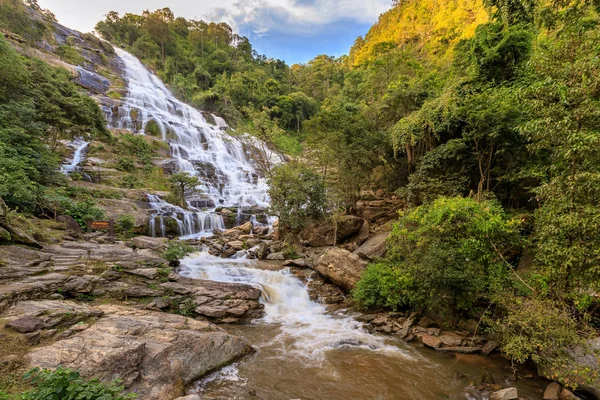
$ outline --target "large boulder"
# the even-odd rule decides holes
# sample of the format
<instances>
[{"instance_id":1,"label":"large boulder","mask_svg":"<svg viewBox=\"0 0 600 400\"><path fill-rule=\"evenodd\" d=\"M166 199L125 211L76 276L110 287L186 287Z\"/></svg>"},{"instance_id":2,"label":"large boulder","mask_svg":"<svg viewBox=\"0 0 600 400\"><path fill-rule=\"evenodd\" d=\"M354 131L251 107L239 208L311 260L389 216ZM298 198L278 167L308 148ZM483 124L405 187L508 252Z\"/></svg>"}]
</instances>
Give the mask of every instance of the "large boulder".
<instances>
[{"instance_id":1,"label":"large boulder","mask_svg":"<svg viewBox=\"0 0 600 400\"><path fill-rule=\"evenodd\" d=\"M328 223L317 222L309 224L300 234L300 239L311 247L321 247L332 246L337 243L340 243L349 238L358 234L366 221L360 217L352 216L342 216L337 225L337 232L334 228L332 224Z\"/></svg>"},{"instance_id":2,"label":"large boulder","mask_svg":"<svg viewBox=\"0 0 600 400\"><path fill-rule=\"evenodd\" d=\"M356 255L364 259L369 261L384 257L387 251L387 239L389 236L389 232L385 232L377 234L371 237L358 248L354 253Z\"/></svg>"},{"instance_id":3,"label":"large boulder","mask_svg":"<svg viewBox=\"0 0 600 400\"><path fill-rule=\"evenodd\" d=\"M162 238L158 237L156 238L144 236L134 237L131 241L137 248L142 249L148 249L158 251L163 251L166 247L168 240L167 238Z\"/></svg>"},{"instance_id":4,"label":"large boulder","mask_svg":"<svg viewBox=\"0 0 600 400\"><path fill-rule=\"evenodd\" d=\"M542 364L538 364L538 372L540 376L544 376L550 380L556 379L556 377L573 376L573 371L589 371L585 376L581 376L578 381L573 382L572 379L569 383L576 383L579 389L591 394L597 398L600 398L600 363L598 363L598 354L600 354L600 336L588 341L585 346L581 346L574 348L568 350L569 355L573 360L561 369L551 368L550 366Z\"/></svg>"},{"instance_id":5,"label":"large boulder","mask_svg":"<svg viewBox=\"0 0 600 400\"><path fill-rule=\"evenodd\" d=\"M86 377L108 381L121 378L128 391L138 392L140 398L152 400L175 398L184 395L184 388L212 370L223 366L252 351L252 347L243 339L230 335L216 326L204 321L197 321L186 317L119 306L105 305L98 308L104 315L99 321L84 330L48 346L34 349L27 357L32 366L54 369L60 366L80 371Z\"/></svg>"},{"instance_id":6,"label":"large boulder","mask_svg":"<svg viewBox=\"0 0 600 400\"><path fill-rule=\"evenodd\" d=\"M359 280L363 272L367 267L367 263L356 255L344 249L335 248L328 251L316 259L314 269L324 276L328 278L336 284L346 290L352 290Z\"/></svg>"}]
</instances>

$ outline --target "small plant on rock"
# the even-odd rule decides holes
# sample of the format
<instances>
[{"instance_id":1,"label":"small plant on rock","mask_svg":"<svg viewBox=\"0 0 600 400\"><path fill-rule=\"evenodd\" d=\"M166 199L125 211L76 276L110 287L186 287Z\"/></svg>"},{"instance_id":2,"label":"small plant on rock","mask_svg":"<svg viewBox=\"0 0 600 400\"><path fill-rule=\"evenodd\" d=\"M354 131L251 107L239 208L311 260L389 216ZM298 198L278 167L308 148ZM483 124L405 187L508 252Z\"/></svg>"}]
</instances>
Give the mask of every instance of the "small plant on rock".
<instances>
[{"instance_id":1,"label":"small plant on rock","mask_svg":"<svg viewBox=\"0 0 600 400\"><path fill-rule=\"evenodd\" d=\"M24 394L22 398L28 400L80 400L91 399L114 400L129 400L136 399L137 395L132 393L126 394L121 394L124 388L121 382L117 380L109 383L102 383L98 379L86 380L77 372L67 369L60 368L54 371L46 370L42 370L35 368L25 374L25 379L29 381L35 388Z\"/></svg>"}]
</instances>

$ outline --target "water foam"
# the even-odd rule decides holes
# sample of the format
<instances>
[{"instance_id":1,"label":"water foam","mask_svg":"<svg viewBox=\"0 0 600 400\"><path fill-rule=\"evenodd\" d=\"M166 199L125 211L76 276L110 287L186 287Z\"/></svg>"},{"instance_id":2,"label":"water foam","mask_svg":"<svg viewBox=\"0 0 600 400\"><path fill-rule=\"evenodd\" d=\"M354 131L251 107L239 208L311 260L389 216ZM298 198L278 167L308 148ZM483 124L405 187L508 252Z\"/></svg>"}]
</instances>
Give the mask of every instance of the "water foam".
<instances>
[{"instance_id":1,"label":"water foam","mask_svg":"<svg viewBox=\"0 0 600 400\"><path fill-rule=\"evenodd\" d=\"M261 323L277 325L280 331L274 340L281 344L281 358L292 355L320 362L324 360L327 351L346 347L361 348L369 350L399 355L407 359L414 359L414 355L393 345L387 344L384 337L371 334L364 330L362 325L349 316L338 316L330 315L324 306L311 300L306 286L287 269L281 270L268 270L258 269L252 261L243 259L226 260L212 256L204 251L193 255L183 260L181 274L186 277L224 282L250 284L263 290L263 299L266 314Z\"/></svg>"}]
</instances>

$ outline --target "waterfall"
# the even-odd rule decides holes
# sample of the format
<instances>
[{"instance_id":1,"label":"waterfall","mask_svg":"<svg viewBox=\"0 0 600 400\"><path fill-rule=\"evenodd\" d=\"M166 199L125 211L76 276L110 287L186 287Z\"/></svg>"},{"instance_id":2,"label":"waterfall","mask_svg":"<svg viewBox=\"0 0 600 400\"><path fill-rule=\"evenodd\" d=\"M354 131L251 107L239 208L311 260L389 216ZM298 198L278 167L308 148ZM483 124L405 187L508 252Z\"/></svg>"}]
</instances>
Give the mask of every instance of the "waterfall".
<instances>
[{"instance_id":1,"label":"waterfall","mask_svg":"<svg viewBox=\"0 0 600 400\"><path fill-rule=\"evenodd\" d=\"M149 218L149 226L150 234L154 237L158 236L163 237L167 237L167 225L169 221L177 225L178 235L185 239L186 238L195 237L212 234L214 230L224 230L225 226L224 221L222 216L213 212L202 211L190 206L188 210L182 208L169 203L155 195L149 194L148 197L149 203L153 211Z\"/></svg>"},{"instance_id":2,"label":"waterfall","mask_svg":"<svg viewBox=\"0 0 600 400\"><path fill-rule=\"evenodd\" d=\"M61 172L67 175L70 173L78 171L79 165L83 160L90 143L80 138L76 138L71 144L75 149L75 151L72 160L61 167Z\"/></svg>"},{"instance_id":3,"label":"waterfall","mask_svg":"<svg viewBox=\"0 0 600 400\"><path fill-rule=\"evenodd\" d=\"M199 188L205 196L210 197L216 206L248 208L253 207L266 208L269 203L266 178L260 169L250 156L254 142L246 135L230 135L223 131L228 126L223 119L215 116L216 126L207 122L200 111L178 100L157 76L151 73L137 58L123 50L116 49L117 54L123 61L124 75L128 83L128 94L119 110L116 121L111 122L113 128L125 129L142 134L159 134L161 139L169 142L172 156L177 161L179 170L200 178L202 183ZM280 155L275 154L270 158L273 163L282 163Z\"/></svg>"},{"instance_id":4,"label":"waterfall","mask_svg":"<svg viewBox=\"0 0 600 400\"><path fill-rule=\"evenodd\" d=\"M383 352L400 353L407 359L412 359L413 355L397 347L386 343L385 338L367 333L359 323L349 316L334 316L329 314L324 306L311 300L306 286L286 269L277 271L257 269L251 260L242 259L221 259L204 252L192 255L183 260L180 272L182 276L197 279L207 279L212 281L249 284L262 290L266 315L262 322L279 325L280 332L273 340L285 345L289 354L318 361L322 359L327 351L348 346L356 347Z\"/></svg>"},{"instance_id":5,"label":"waterfall","mask_svg":"<svg viewBox=\"0 0 600 400\"><path fill-rule=\"evenodd\" d=\"M224 119L215 115L210 115L216 125L210 124L200 111L178 100L158 77L142 64L136 57L121 49L115 48L116 52L122 61L124 75L128 85L128 93L114 116L111 110L108 117L110 128L121 129L144 135L154 135L169 143L171 156L177 163L178 170L199 178L201 184L197 189L204 200L190 201L191 205L212 208L204 211L195 208L189 211L165 202L155 196L149 196L151 206L154 212L150 219L149 226L153 236L165 236L173 228L166 225L170 223L176 224L181 236L202 235L215 229L225 229L223 218L214 212L217 207L238 208L239 222L252 218L245 211L253 210L251 214L263 211L269 204L267 181L258 164L252 158L262 146L256 139L245 134L227 134L229 127ZM275 152L266 155L272 165L283 163L282 157Z\"/></svg>"}]
</instances>

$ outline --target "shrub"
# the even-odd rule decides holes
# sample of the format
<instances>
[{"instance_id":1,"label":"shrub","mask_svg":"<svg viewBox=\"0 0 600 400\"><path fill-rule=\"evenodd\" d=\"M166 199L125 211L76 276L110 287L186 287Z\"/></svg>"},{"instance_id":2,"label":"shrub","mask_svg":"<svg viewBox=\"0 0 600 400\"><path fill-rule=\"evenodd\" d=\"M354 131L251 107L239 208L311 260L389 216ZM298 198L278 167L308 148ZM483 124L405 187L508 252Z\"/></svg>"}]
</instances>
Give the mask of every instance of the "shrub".
<instances>
[{"instance_id":1,"label":"shrub","mask_svg":"<svg viewBox=\"0 0 600 400\"><path fill-rule=\"evenodd\" d=\"M135 217L131 215L122 215L116 220L116 224L117 232L121 234L126 237L130 237L132 235L132 231L135 226Z\"/></svg>"},{"instance_id":2,"label":"shrub","mask_svg":"<svg viewBox=\"0 0 600 400\"><path fill-rule=\"evenodd\" d=\"M425 307L438 311L467 310L482 297L496 292L508 284L508 266L498 251L518 244L519 238L512 221L507 220L501 207L494 201L477 202L469 198L451 198L441 197L431 204L424 205L402 216L395 225L388 241L388 251L387 266L377 266L367 273L359 285L356 297L365 305L396 307L406 304Z\"/></svg>"},{"instance_id":3,"label":"shrub","mask_svg":"<svg viewBox=\"0 0 600 400\"><path fill-rule=\"evenodd\" d=\"M163 258L171 263L176 263L180 260L193 252L197 251L197 249L183 242L172 240L167 243L166 250L162 253Z\"/></svg>"},{"instance_id":4,"label":"shrub","mask_svg":"<svg viewBox=\"0 0 600 400\"><path fill-rule=\"evenodd\" d=\"M87 227L87 222L91 220L100 220L105 218L105 212L97 207L94 202L90 199L82 201L76 201L66 198L59 198L58 201L59 202L57 212L68 215L74 218L79 225L85 230Z\"/></svg>"},{"instance_id":5,"label":"shrub","mask_svg":"<svg viewBox=\"0 0 600 400\"><path fill-rule=\"evenodd\" d=\"M271 198L271 212L279 218L280 228L284 231L288 230L295 231L302 229L309 219L318 219L323 217L326 202L324 181L321 176L302 164L291 163L276 167L272 172L269 182L269 194Z\"/></svg>"},{"instance_id":6,"label":"shrub","mask_svg":"<svg viewBox=\"0 0 600 400\"><path fill-rule=\"evenodd\" d=\"M118 170L127 172L131 172L135 170L136 168L134 160L130 157L124 157L120 159L119 160L116 166Z\"/></svg>"},{"instance_id":7,"label":"shrub","mask_svg":"<svg viewBox=\"0 0 600 400\"><path fill-rule=\"evenodd\" d=\"M68 369L64 369L60 368L54 371L46 370L42 370L36 368L26 373L25 378L36 388L24 394L22 398L26 400L83 400L87 399L118 400L129 400L137 398L137 394L121 394L124 388L120 381L114 381L110 383L102 383L97 379L87 380L83 379L79 373Z\"/></svg>"},{"instance_id":8,"label":"shrub","mask_svg":"<svg viewBox=\"0 0 600 400\"><path fill-rule=\"evenodd\" d=\"M358 303L367 308L390 308L396 310L400 307L407 304L407 300L406 289L409 285L409 278L401 273L400 269L392 267L385 263L377 263L369 266L362 276L353 292L353 296Z\"/></svg>"}]
</instances>

